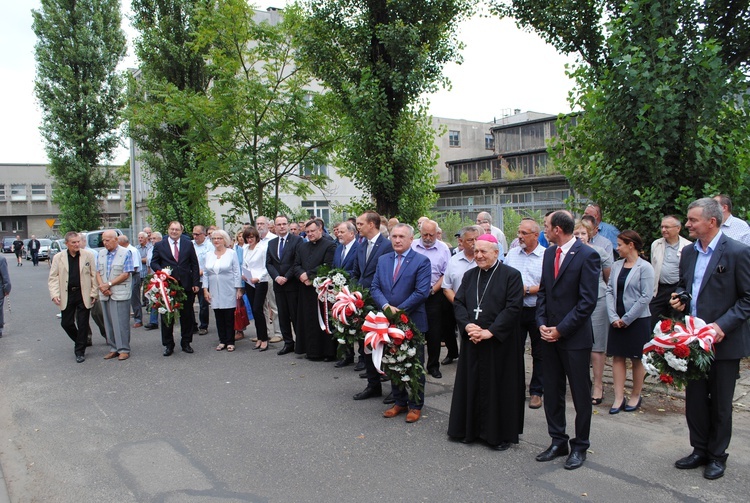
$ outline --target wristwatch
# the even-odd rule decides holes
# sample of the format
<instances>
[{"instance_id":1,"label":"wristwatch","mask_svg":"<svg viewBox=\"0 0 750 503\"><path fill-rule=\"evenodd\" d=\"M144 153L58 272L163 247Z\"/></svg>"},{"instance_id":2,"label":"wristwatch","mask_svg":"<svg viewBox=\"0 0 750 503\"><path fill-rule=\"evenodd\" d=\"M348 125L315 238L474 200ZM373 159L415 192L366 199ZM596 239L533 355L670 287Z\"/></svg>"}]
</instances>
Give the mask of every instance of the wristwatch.
<instances>
[{"instance_id":1,"label":"wristwatch","mask_svg":"<svg viewBox=\"0 0 750 503\"><path fill-rule=\"evenodd\" d=\"M526 295L530 295L530 286L527 286L526 289Z\"/></svg>"}]
</instances>

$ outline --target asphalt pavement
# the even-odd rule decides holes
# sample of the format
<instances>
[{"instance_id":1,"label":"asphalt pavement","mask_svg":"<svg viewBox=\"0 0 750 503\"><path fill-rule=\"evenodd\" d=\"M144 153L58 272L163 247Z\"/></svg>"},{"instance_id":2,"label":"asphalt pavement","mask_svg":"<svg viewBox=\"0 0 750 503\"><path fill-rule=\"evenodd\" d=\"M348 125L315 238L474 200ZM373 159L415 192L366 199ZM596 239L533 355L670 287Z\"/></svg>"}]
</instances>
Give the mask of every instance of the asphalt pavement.
<instances>
[{"instance_id":1,"label":"asphalt pavement","mask_svg":"<svg viewBox=\"0 0 750 503\"><path fill-rule=\"evenodd\" d=\"M588 460L580 470L565 471L562 459L538 464L533 457L550 445L543 410L527 410L521 443L501 453L480 444L465 445L449 442L446 435L456 364L442 367L443 379L428 378L422 420L406 425L403 415L389 420L381 416L386 407L379 398L356 402L351 397L366 385L350 367L335 369L331 363L312 362L289 355L252 351L249 340L240 341L235 353L215 352L217 340L213 317L208 335L194 337L195 354L177 353L163 358L158 330L132 329L132 356L128 361L102 360L108 349L94 327L94 347L88 348L84 364L75 363L72 343L61 328L46 288L48 265L43 261L40 266L9 267L13 284L4 336L0 341L0 460L7 493L0 482L0 502L205 502L434 501L438 502L529 501L746 501L750 488L750 374L744 364L736 395L733 434L726 476L713 482L703 479L701 470L676 471L673 461L691 452L680 393L666 393L662 385L649 385L641 411L609 416L613 393L607 385L604 404L595 407ZM568 420L571 429L574 411L569 401Z\"/></svg>"}]
</instances>

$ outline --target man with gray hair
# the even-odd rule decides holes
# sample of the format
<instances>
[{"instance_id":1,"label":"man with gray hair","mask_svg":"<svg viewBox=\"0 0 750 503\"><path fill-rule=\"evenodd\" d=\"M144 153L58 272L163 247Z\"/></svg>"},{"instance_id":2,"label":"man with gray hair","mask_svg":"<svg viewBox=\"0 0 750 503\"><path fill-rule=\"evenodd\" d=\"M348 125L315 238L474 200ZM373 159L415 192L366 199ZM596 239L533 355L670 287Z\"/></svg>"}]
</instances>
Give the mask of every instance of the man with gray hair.
<instances>
[{"instance_id":1,"label":"man with gray hair","mask_svg":"<svg viewBox=\"0 0 750 503\"><path fill-rule=\"evenodd\" d=\"M200 276L203 277L205 268L207 254L214 251L214 246L208 238L207 231L205 227L201 225L195 225L192 231L193 243L198 259L200 270ZM194 331L201 335L207 335L209 320L209 305L205 298L203 288L200 288L196 295L199 306L198 318L199 322L195 324Z\"/></svg>"},{"instance_id":2,"label":"man with gray hair","mask_svg":"<svg viewBox=\"0 0 750 503\"><path fill-rule=\"evenodd\" d=\"M130 301L134 319L134 328L139 328L143 326L142 319L142 308L140 300L140 273L141 265L140 254L137 248L131 245L127 236L123 234L117 237L119 246L126 248L130 254L133 268L131 282L131 292Z\"/></svg>"},{"instance_id":3,"label":"man with gray hair","mask_svg":"<svg viewBox=\"0 0 750 503\"><path fill-rule=\"evenodd\" d=\"M723 220L721 226L721 230L725 235L746 245L750 245L750 226L743 220L732 215L732 201L730 197L724 194L719 194L713 198L719 203L722 210Z\"/></svg>"},{"instance_id":4,"label":"man with gray hair","mask_svg":"<svg viewBox=\"0 0 750 503\"><path fill-rule=\"evenodd\" d=\"M705 465L703 477L710 480L722 477L726 469L727 451L731 437L733 396L741 359L750 355L750 327L747 322L750 317L750 248L727 236L722 231L723 213L719 202L709 198L701 198L688 205L686 228L690 237L697 239L693 245L684 248L680 258L679 279L676 292L672 294L671 306L679 311L700 318L715 330L714 349L715 354L706 378L687 381L685 412L693 453L674 462L677 469L692 469ZM687 304L681 303L679 295L682 291L690 295Z\"/></svg>"},{"instance_id":5,"label":"man with gray hair","mask_svg":"<svg viewBox=\"0 0 750 503\"><path fill-rule=\"evenodd\" d=\"M508 243L505 235L502 230L492 224L492 216L489 212L483 211L478 214L476 220L476 224L480 226L489 225L488 233L492 234L497 239L500 246L501 247L499 255L501 261L503 260L503 256L508 250Z\"/></svg>"},{"instance_id":6,"label":"man with gray hair","mask_svg":"<svg viewBox=\"0 0 750 503\"><path fill-rule=\"evenodd\" d=\"M282 332L279 323L279 316L276 298L276 293L274 288L269 288L266 298L266 302L264 306L264 315L266 320L269 336L269 342L274 343L282 341ZM258 216L255 221L255 225L260 237L260 241L269 246L271 240L276 239L278 236L269 230L270 226L268 217L263 216ZM256 343L257 338L252 339Z\"/></svg>"},{"instance_id":7,"label":"man with gray hair","mask_svg":"<svg viewBox=\"0 0 750 503\"><path fill-rule=\"evenodd\" d=\"M129 319L132 290L132 276L135 271L133 263L133 252L127 248L127 237L122 234L119 238L114 230L105 230L102 234L104 249L99 251L96 276L108 343L110 351L104 358L108 360L118 357L119 360L127 360L130 356L130 328ZM118 241L126 245L118 245ZM140 313L140 301L138 307Z\"/></svg>"}]
</instances>

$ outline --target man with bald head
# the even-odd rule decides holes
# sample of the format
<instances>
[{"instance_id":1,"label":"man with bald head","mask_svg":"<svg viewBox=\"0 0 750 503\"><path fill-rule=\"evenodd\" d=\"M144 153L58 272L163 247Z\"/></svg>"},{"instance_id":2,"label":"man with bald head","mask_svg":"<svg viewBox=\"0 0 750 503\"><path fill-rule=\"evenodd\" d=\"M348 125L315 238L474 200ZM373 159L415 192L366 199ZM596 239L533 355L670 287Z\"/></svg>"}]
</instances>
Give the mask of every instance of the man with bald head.
<instances>
[{"instance_id":1,"label":"man with bald head","mask_svg":"<svg viewBox=\"0 0 750 503\"><path fill-rule=\"evenodd\" d=\"M96 278L103 313L107 342L111 351L103 358L109 360L117 357L120 360L127 360L130 356L130 326L129 322L130 306L132 291L133 255L129 249L119 245L117 233L113 230L105 230L102 235L104 249L100 250L97 265L97 273Z\"/></svg>"},{"instance_id":2,"label":"man with bald head","mask_svg":"<svg viewBox=\"0 0 750 503\"><path fill-rule=\"evenodd\" d=\"M420 239L413 241L411 248L416 252L425 256L430 260L431 268L431 288L425 305L428 321L428 329L425 335L427 343L427 359L426 370L432 377L438 379L443 377L440 371L440 360L441 342L446 341L450 338L455 338L454 331L455 321L451 304L443 293L442 288L443 279L451 254L447 245L437 239L438 224L434 221L428 219L421 222Z\"/></svg>"}]
</instances>

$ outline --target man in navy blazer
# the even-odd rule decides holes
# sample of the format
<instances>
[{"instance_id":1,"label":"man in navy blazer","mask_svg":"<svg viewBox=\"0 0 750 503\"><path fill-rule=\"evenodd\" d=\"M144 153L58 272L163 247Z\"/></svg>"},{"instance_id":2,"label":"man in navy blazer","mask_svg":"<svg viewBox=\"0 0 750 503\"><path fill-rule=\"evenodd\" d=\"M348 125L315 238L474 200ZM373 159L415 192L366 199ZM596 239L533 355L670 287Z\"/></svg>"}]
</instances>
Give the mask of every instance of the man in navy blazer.
<instances>
[{"instance_id":1,"label":"man in navy blazer","mask_svg":"<svg viewBox=\"0 0 750 503\"><path fill-rule=\"evenodd\" d=\"M592 410L590 377L589 372L593 336L590 318L597 302L601 261L598 252L573 237L575 220L568 211L557 211L545 220L545 232L547 240L553 245L546 249L543 259L542 274L537 300L537 320L542 340L542 351L545 381L545 395L544 406L548 429L552 442L548 449L536 456L537 461L549 461L557 457L569 454L564 467L570 470L582 467L588 449ZM575 423L575 438L571 439L569 451L565 414L566 376L569 383L576 414Z\"/></svg>"},{"instance_id":2,"label":"man in navy blazer","mask_svg":"<svg viewBox=\"0 0 750 503\"><path fill-rule=\"evenodd\" d=\"M374 211L368 211L356 218L356 225L360 235L364 239L359 245L355 259L352 277L363 287L370 290L379 258L383 255L393 251L391 242L380 234L380 215ZM380 376L374 366L371 354L364 353L364 342L360 339L359 348L359 361L354 370L359 372L366 369L367 385L363 391L354 395L354 400L361 400L382 395L382 388Z\"/></svg>"},{"instance_id":3,"label":"man in navy blazer","mask_svg":"<svg viewBox=\"0 0 750 503\"><path fill-rule=\"evenodd\" d=\"M155 272L168 267L172 270L171 276L175 277L185 291L187 298L184 305L180 311L181 343L182 351L188 353L194 352L191 346L195 317L194 316L193 305L200 283L200 268L196 252L190 239L183 234L183 225L177 221L171 221L168 227L168 239L164 239L154 245L151 263L151 267ZM168 325L162 315L161 332L164 348L163 356L169 356L173 354L175 344L173 334L174 322Z\"/></svg>"},{"instance_id":4,"label":"man in navy blazer","mask_svg":"<svg viewBox=\"0 0 750 503\"><path fill-rule=\"evenodd\" d=\"M393 228L390 236L393 252L380 256L370 291L376 307L385 311L403 310L407 313L420 331L425 332L429 329L425 303L430 294L431 278L431 264L428 258L411 249L413 238L413 230L411 226L399 223ZM391 408L384 412L384 417L391 418L408 410L406 421L410 423L419 420L424 402L424 392L420 393L418 402L413 401L406 391L392 384L392 392L395 403ZM424 363L424 347L417 348L420 360ZM424 389L425 378L423 374L419 380Z\"/></svg>"},{"instance_id":5,"label":"man in navy blazer","mask_svg":"<svg viewBox=\"0 0 750 503\"><path fill-rule=\"evenodd\" d=\"M683 249L680 261L677 291L686 291L693 297L687 306L680 303L676 293L672 294L671 304L675 309L699 318L712 326L716 332L714 348L715 356L706 379L688 381L686 389L686 404L685 411L693 453L677 461L674 465L680 469L690 469L705 465L703 476L708 479L717 479L724 475L732 425L732 403L740 359L750 355L750 328L747 321L750 316L750 248L720 232L723 218L721 205L713 199L703 198L691 203L688 208L686 227L691 238L697 239L694 244Z\"/></svg>"},{"instance_id":6,"label":"man in navy blazer","mask_svg":"<svg viewBox=\"0 0 750 503\"><path fill-rule=\"evenodd\" d=\"M337 227L337 233L339 245L336 249L334 257L333 267L344 270L351 275L353 275L358 248L356 237L357 230L354 224L347 220L340 223Z\"/></svg>"},{"instance_id":7,"label":"man in navy blazer","mask_svg":"<svg viewBox=\"0 0 750 503\"><path fill-rule=\"evenodd\" d=\"M279 320L279 327L285 344L277 354L282 355L294 352L295 345L292 333L292 326L297 323L297 306L300 283L294 273L294 266L298 247L303 243L303 239L290 233L288 227L288 218L284 215L278 215L274 223L277 237L269 241L266 259L266 268L272 280L275 294Z\"/></svg>"}]
</instances>

